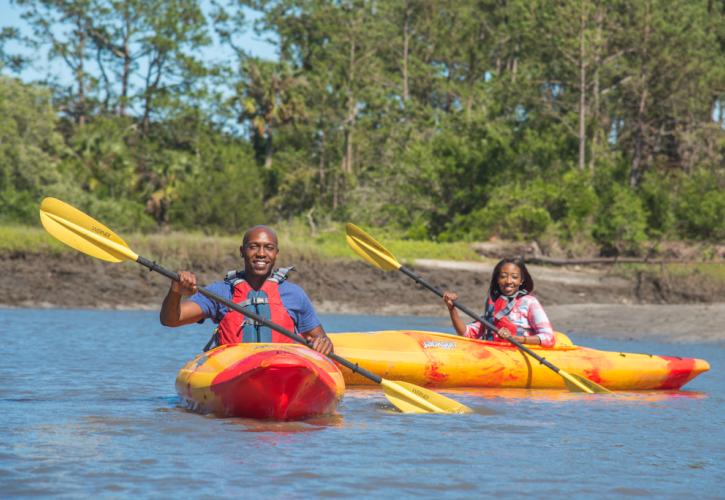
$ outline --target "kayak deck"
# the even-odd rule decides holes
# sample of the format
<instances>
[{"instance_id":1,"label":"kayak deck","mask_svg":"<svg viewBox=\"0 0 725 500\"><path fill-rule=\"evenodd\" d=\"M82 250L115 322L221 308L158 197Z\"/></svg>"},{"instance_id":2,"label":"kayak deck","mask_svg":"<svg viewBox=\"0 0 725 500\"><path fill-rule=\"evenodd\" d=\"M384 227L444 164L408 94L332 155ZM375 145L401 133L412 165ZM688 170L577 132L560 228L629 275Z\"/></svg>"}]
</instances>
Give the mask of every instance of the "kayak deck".
<instances>
[{"instance_id":1,"label":"kayak deck","mask_svg":"<svg viewBox=\"0 0 725 500\"><path fill-rule=\"evenodd\" d=\"M383 377L435 388L470 387L530 388L554 389L565 388L564 378L507 342L482 341L444 333L407 330L329 334L337 354ZM526 345L561 370L584 377L611 390L677 390L697 376L709 369L709 364L701 359L618 352L603 351L573 345L566 335L557 333L557 344L552 348ZM363 385L371 382L341 367L347 385Z\"/></svg>"},{"instance_id":2,"label":"kayak deck","mask_svg":"<svg viewBox=\"0 0 725 500\"><path fill-rule=\"evenodd\" d=\"M279 420L301 420L315 416L333 413L342 397L345 387L342 375L334 363L326 357L304 346L297 344L275 344L255 343L225 345L198 355L179 371L176 381L176 389L187 408L200 413L226 417L240 417Z\"/></svg>"}]
</instances>

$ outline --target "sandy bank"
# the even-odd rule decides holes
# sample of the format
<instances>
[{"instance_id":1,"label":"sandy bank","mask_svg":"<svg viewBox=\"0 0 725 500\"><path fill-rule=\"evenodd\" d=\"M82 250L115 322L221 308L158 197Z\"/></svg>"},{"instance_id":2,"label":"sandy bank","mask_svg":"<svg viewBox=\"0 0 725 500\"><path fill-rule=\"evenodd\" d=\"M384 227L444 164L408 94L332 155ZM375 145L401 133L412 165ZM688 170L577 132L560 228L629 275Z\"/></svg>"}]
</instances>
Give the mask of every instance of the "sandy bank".
<instances>
[{"instance_id":1,"label":"sandy bank","mask_svg":"<svg viewBox=\"0 0 725 500\"><path fill-rule=\"evenodd\" d=\"M673 286L668 290L662 283L642 281L631 282L604 269L564 269L530 266L536 282L536 293L557 329L580 337L593 336L626 339L651 339L666 342L725 342L725 302L714 300L702 303L696 294L682 295L680 291L689 287ZM168 280L134 263L110 264L79 254L60 255L0 255L0 307L47 307L157 310L168 288ZM294 262L298 270L290 279L304 287L319 312L391 315L419 315L447 317L447 311L439 298L399 272L384 272L358 261L323 262L315 260ZM415 261L414 270L427 281L438 288L458 291L462 303L475 310L479 309L490 280L490 265L443 261ZM199 262L193 265L202 283L209 283L221 278L225 271L240 264L234 260L226 262ZM704 295L708 298L725 298L725 293L715 290Z\"/></svg>"}]
</instances>

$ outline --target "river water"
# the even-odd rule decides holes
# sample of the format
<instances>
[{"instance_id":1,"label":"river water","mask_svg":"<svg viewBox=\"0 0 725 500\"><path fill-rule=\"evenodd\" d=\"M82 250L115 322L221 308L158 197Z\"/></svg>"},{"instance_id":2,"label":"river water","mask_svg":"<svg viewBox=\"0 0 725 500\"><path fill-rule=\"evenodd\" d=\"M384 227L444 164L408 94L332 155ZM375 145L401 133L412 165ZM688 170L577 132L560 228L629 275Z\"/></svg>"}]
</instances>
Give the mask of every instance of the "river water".
<instances>
[{"instance_id":1,"label":"river water","mask_svg":"<svg viewBox=\"0 0 725 500\"><path fill-rule=\"evenodd\" d=\"M624 393L613 396L575 394L564 391L508 390L451 390L444 393L476 409L473 415L403 415L393 411L378 388L349 388L335 416L305 422L279 423L206 417L183 410L173 387L177 370L206 344L210 324L171 329L160 326L155 312L111 311L0 309L1 346L0 385L0 496L140 498L251 498L368 497L472 498L482 496L608 498L620 497L725 498L725 387L718 374L725 361L725 345L673 344L613 341L600 338L573 339L576 343L601 349L707 358L713 368L677 392ZM362 331L405 328L452 331L442 318L322 315L327 331Z\"/></svg>"}]
</instances>

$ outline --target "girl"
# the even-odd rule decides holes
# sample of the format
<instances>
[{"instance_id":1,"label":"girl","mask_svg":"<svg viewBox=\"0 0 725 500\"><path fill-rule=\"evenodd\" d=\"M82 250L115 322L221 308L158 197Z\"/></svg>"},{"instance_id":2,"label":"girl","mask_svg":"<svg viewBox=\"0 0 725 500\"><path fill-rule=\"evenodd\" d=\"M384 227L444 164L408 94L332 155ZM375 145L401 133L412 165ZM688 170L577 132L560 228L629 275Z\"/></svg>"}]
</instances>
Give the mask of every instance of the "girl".
<instances>
[{"instance_id":1,"label":"girl","mask_svg":"<svg viewBox=\"0 0 725 500\"><path fill-rule=\"evenodd\" d=\"M443 299L448 309L452 323L458 335L487 340L506 340L512 337L523 344L531 344L549 347L554 346L555 338L552 326L538 299L532 295L534 282L521 258L504 258L494 267L484 314L484 318L499 329L498 335L487 328L479 321L467 324L463 323L453 303L459 297L455 292L445 291Z\"/></svg>"}]
</instances>

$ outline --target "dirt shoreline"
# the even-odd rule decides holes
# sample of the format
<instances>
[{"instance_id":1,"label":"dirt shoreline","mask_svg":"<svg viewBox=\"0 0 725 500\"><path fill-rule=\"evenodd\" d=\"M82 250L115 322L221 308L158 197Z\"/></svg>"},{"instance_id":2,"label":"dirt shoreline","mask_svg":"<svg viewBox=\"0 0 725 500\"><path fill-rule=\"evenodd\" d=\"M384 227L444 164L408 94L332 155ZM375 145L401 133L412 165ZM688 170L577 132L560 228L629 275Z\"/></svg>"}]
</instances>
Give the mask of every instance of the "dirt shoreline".
<instances>
[{"instance_id":1,"label":"dirt shoreline","mask_svg":"<svg viewBox=\"0 0 725 500\"><path fill-rule=\"evenodd\" d=\"M592 268L566 269L530 266L536 285L536 291L556 329L572 334L576 339L594 336L621 339L646 339L664 342L696 342L725 343L725 302L703 302L697 294L683 295L683 287L638 279L632 282L612 274L609 270ZM134 309L157 310L168 287L168 280L132 263L110 264L80 254L48 255L18 254L0 256L0 307ZM358 261L323 262L303 259L294 263L297 269L290 279L304 287L319 313L448 316L439 298L401 273L380 271ZM490 266L480 263L420 260L410 265L425 280L442 289L457 290L464 304L476 310L490 279ZM196 262L193 267L204 284L219 279L225 271L240 264L232 258L225 262ZM709 290L706 296L725 299L721 290Z\"/></svg>"}]
</instances>

